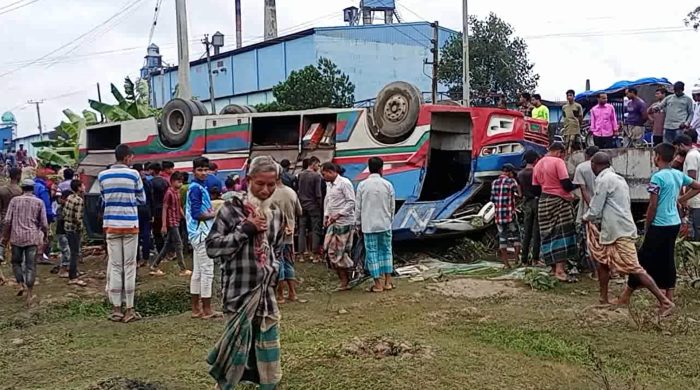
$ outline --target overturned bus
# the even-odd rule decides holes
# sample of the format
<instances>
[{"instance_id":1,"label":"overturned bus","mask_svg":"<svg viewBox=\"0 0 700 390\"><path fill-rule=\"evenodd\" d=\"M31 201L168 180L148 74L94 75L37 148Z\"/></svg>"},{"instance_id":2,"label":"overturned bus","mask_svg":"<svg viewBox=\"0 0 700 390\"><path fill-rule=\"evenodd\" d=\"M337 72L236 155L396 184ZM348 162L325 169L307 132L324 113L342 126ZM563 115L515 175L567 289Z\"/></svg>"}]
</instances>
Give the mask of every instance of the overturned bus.
<instances>
[{"instance_id":1,"label":"overturned bus","mask_svg":"<svg viewBox=\"0 0 700 390\"><path fill-rule=\"evenodd\" d=\"M394 185L397 204L393 228L395 240L404 240L481 231L493 224L493 205L489 203L490 184L504 163L510 162L518 166L522 163L522 154L529 149L543 151L548 142L546 123L526 118L517 111L488 108L468 108L457 105L427 105L422 102L420 92L410 84L394 81L378 94L374 108L322 109L258 114L248 106L228 106L218 115L209 115L201 104L176 98L165 105L160 122L153 118L92 126L80 135L80 171L88 187L87 202L96 206L87 209L98 210L99 189L95 179L100 171L113 162L115 147L122 143L129 144L135 153L135 162L173 161L179 171L191 171L193 158L204 156L218 164L220 179L235 174L244 176L248 159L261 155L270 155L278 161L286 159L299 171L304 159L314 156L323 162L331 161L345 168L345 175L356 185L368 176L367 160L375 155L385 160L384 177ZM93 237L102 234L96 210L88 219L88 227Z\"/></svg>"}]
</instances>

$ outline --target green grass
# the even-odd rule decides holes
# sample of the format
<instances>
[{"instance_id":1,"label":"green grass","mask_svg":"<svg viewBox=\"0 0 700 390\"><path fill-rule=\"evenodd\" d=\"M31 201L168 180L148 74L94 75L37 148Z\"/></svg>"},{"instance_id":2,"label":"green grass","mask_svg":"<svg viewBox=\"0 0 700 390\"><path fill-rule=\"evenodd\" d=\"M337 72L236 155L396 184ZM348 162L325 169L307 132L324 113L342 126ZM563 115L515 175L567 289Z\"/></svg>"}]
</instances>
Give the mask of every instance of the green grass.
<instances>
[{"instance_id":1,"label":"green grass","mask_svg":"<svg viewBox=\"0 0 700 390\"><path fill-rule=\"evenodd\" d=\"M561 285L549 292L535 292L525 287L518 295L484 299L448 298L425 288L426 283L397 282L398 290L385 294L367 294L358 289L347 293L331 293L337 281L322 265L298 264L297 274L305 279L299 295L309 303L283 305L281 326L283 375L282 389L544 389L600 389L594 356L600 358L603 372L617 389L628 389L632 377L645 389L700 389L700 368L696 354L700 329L687 319L700 319L699 291L678 288L680 313L658 326L638 326L626 316L608 318L608 313L590 310L597 300L596 286L588 281L573 285ZM146 389L195 389L214 388L204 359L223 329L223 322L191 319L187 310L190 304L185 281L174 275L174 266L164 279L150 278L141 270L136 307L146 318L128 325L106 321L108 307L99 293L104 281L96 279L87 291L68 287L41 267L37 292L45 302L38 308L27 312L9 287L0 287L0 329L0 389L122 389L127 381ZM431 356L377 358L346 353L344 347L356 337L365 340L385 337L431 349ZM634 310L653 311L653 301L646 296ZM101 262L88 265L89 274L105 266Z\"/></svg>"}]
</instances>

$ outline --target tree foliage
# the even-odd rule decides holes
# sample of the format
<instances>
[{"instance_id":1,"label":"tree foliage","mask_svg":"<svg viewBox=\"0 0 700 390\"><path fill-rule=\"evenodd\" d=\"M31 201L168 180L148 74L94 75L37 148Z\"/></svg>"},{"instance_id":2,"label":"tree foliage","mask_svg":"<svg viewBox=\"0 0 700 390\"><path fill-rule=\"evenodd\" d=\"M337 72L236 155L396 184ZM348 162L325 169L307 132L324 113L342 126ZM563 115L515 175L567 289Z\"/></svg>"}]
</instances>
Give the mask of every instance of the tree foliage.
<instances>
[{"instance_id":1,"label":"tree foliage","mask_svg":"<svg viewBox=\"0 0 700 390\"><path fill-rule=\"evenodd\" d=\"M148 84L145 80L140 79L134 82L127 76L124 82L124 94L113 84L111 84L111 92L117 103L116 105L101 102L93 100L89 100L90 107L103 114L107 121L116 122L137 119L141 119L160 116L161 110L150 107L150 92Z\"/></svg>"},{"instance_id":2,"label":"tree foliage","mask_svg":"<svg viewBox=\"0 0 700 390\"><path fill-rule=\"evenodd\" d=\"M276 101L271 103L258 105L256 109L261 112L292 110L301 110L325 107L340 108L351 107L354 102L354 95L355 87L347 75L342 72L332 61L326 58L320 58L316 66L310 65L302 69L292 72L286 80L273 87L273 95Z\"/></svg>"},{"instance_id":3,"label":"tree foliage","mask_svg":"<svg viewBox=\"0 0 700 390\"><path fill-rule=\"evenodd\" d=\"M80 134L89 126L99 123L95 112L88 110L84 110L81 116L68 109L62 111L69 121L63 121L56 127L55 139L51 139L33 143L35 147L40 148L37 152L37 158L42 165L74 166L77 162L79 141ZM159 116L162 110L150 107L149 87L147 82L140 79L134 82L127 76L124 83L124 94L112 83L111 92L118 104L109 104L93 100L89 100L90 107L101 113L108 122L115 122Z\"/></svg>"},{"instance_id":4,"label":"tree foliage","mask_svg":"<svg viewBox=\"0 0 700 390\"><path fill-rule=\"evenodd\" d=\"M690 26L697 31L700 26L700 6L698 6L690 12L689 12L684 20L684 22L686 26Z\"/></svg>"},{"instance_id":5,"label":"tree foliage","mask_svg":"<svg viewBox=\"0 0 700 390\"><path fill-rule=\"evenodd\" d=\"M470 60L470 72L471 100L474 105L485 105L493 102L493 96L503 94L514 98L519 92L532 91L536 88L540 76L533 71L534 65L529 61L527 45L523 39L515 36L512 26L492 13L485 19L480 20L474 16L470 17L469 23L471 34L469 38ZM450 97L456 100L462 100L462 79L463 63L462 34L450 38L441 49L441 55L438 77L440 82L448 86Z\"/></svg>"},{"instance_id":6,"label":"tree foliage","mask_svg":"<svg viewBox=\"0 0 700 390\"><path fill-rule=\"evenodd\" d=\"M63 112L68 121L62 121L55 129L55 138L32 143L32 146L39 148L37 152L37 158L41 165L73 166L77 163L79 138L81 133L89 126L97 124L97 118L94 112L88 110L84 110L81 116L66 108Z\"/></svg>"}]
</instances>

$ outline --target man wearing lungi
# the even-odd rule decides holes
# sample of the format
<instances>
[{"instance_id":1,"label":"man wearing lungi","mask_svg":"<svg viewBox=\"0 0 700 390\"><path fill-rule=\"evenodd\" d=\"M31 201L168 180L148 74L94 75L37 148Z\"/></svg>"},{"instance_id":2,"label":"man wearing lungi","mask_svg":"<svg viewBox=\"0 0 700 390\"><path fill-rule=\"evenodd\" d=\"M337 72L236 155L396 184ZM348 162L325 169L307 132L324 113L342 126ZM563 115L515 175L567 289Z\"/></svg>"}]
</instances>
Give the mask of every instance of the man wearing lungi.
<instances>
[{"instance_id":1,"label":"man wearing lungi","mask_svg":"<svg viewBox=\"0 0 700 390\"><path fill-rule=\"evenodd\" d=\"M371 276L374 280L374 285L369 288L368 292L380 292L394 289L392 280L393 266L392 239L392 226L395 209L395 192L391 183L382 177L383 161L380 157L373 157L368 160L369 177L358 185L356 197L356 224L364 235L365 252L366 252L365 264Z\"/></svg>"},{"instance_id":2,"label":"man wearing lungi","mask_svg":"<svg viewBox=\"0 0 700 390\"><path fill-rule=\"evenodd\" d=\"M355 194L353 186L350 180L340 175L335 164L328 162L322 165L322 176L328 184L326 196L324 202L324 225L327 229L324 242L324 249L331 266L337 271L340 281L339 291L349 290L349 270L354 265L351 255L353 240L353 231L355 224Z\"/></svg>"},{"instance_id":3,"label":"man wearing lungi","mask_svg":"<svg viewBox=\"0 0 700 390\"><path fill-rule=\"evenodd\" d=\"M561 281L568 281L565 265L568 259L576 257L578 253L576 235L575 220L572 202L574 198L571 192L577 188L569 177L564 159L566 155L566 146L560 142L555 142L549 147L547 155L540 160L534 168L533 177L533 186L540 186L542 194L539 201L538 209L541 243L541 256L547 265L552 267L556 278Z\"/></svg>"},{"instance_id":4,"label":"man wearing lungi","mask_svg":"<svg viewBox=\"0 0 700 390\"><path fill-rule=\"evenodd\" d=\"M587 230L589 247L591 256L597 264L600 288L600 303L609 305L608 292L608 285L611 269L633 276L639 280L642 286L650 290L658 300L660 305L660 314L666 315L673 309L674 305L663 293L639 263L635 243L637 236L637 229L631 211L631 204L629 188L625 180L611 169L611 157L606 152L597 152L591 160L591 167L596 176L594 194L589 203L589 209L583 216L583 220L589 225ZM600 230L593 224L600 222Z\"/></svg>"},{"instance_id":5,"label":"man wearing lungi","mask_svg":"<svg viewBox=\"0 0 700 390\"><path fill-rule=\"evenodd\" d=\"M260 156L253 159L247 171L248 195L237 193L221 207L206 240L206 250L208 257L221 259L223 308L227 322L224 333L210 352L207 360L210 365L210 372L220 389L234 389L242 380L259 384L261 389L275 389L282 376L280 356L279 322L280 314L275 295L275 289L278 280L279 262L275 254L284 242L284 234L282 213L273 204L271 196L276 191L279 167L270 156Z\"/></svg>"}]
</instances>

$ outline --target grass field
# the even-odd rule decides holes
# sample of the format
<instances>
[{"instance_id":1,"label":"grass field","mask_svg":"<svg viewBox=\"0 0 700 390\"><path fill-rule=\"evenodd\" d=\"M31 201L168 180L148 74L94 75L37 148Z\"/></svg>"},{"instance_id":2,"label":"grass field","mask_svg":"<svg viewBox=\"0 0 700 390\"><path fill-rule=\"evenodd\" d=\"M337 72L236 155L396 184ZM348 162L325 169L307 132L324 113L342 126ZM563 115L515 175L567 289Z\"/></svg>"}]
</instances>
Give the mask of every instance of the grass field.
<instances>
[{"instance_id":1,"label":"grass field","mask_svg":"<svg viewBox=\"0 0 700 390\"><path fill-rule=\"evenodd\" d=\"M700 389L700 367L698 353L700 307L698 290L678 289L678 313L658 324L653 315L653 303L649 294L637 294L631 310L597 308L596 285L590 281L558 287L550 292L536 292L519 285L504 286L469 278L415 283L399 281L394 292L372 295L359 289L346 293L331 293L336 279L320 265L298 264L298 274L305 279L299 296L309 302L282 305L283 389L602 389L607 381L610 389ZM213 389L204 358L222 330L223 322L190 319L188 311L187 281L172 274L157 280L140 271L137 308L145 317L142 321L126 325L107 321L99 270L105 269L102 260L91 259L86 266L90 285L86 290L68 286L41 266L37 293L42 297L38 307L26 311L10 286L0 286L0 389ZM488 296L490 287L504 287L501 294L470 299L476 289ZM7 264L1 270L9 277Z\"/></svg>"}]
</instances>

